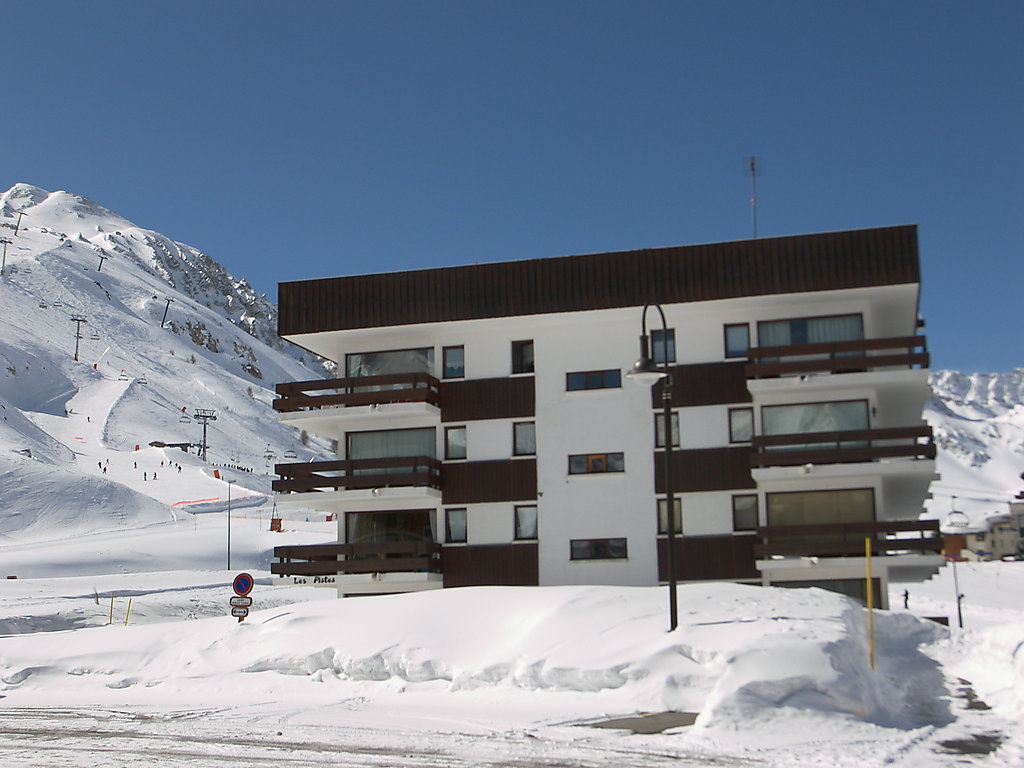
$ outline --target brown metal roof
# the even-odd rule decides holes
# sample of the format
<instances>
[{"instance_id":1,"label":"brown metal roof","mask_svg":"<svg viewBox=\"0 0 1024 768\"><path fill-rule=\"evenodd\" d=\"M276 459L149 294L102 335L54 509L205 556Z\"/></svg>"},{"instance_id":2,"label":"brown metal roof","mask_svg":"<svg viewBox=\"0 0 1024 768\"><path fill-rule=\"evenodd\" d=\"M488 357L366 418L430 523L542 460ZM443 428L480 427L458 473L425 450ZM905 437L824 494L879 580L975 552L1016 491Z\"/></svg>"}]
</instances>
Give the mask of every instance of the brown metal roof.
<instances>
[{"instance_id":1,"label":"brown metal roof","mask_svg":"<svg viewBox=\"0 0 1024 768\"><path fill-rule=\"evenodd\" d=\"M662 304L920 282L916 224L893 227L505 262L280 283L279 290L279 334L284 336L325 331L637 306L653 301Z\"/></svg>"}]
</instances>

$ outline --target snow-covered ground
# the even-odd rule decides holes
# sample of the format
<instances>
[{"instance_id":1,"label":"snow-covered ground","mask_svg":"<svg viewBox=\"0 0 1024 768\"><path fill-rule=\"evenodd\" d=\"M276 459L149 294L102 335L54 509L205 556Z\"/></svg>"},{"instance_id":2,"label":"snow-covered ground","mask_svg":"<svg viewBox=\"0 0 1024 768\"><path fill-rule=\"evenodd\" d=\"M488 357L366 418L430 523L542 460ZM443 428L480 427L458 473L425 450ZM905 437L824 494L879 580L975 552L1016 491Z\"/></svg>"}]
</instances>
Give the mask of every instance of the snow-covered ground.
<instances>
[{"instance_id":1,"label":"snow-covered ground","mask_svg":"<svg viewBox=\"0 0 1024 768\"><path fill-rule=\"evenodd\" d=\"M337 525L298 510L284 516L284 532L270 532L272 463L278 457L304 460L325 455L329 447L273 422L271 384L317 375L238 327L269 318L267 305L197 251L134 225L86 199L19 184L0 201L0 224L11 241L0 290L0 547L0 760L14 766L250 766L262 764L372 766L862 766L1024 765L1024 563L959 564L957 572L965 629L958 629L952 568L909 590L904 610L901 584L890 597L894 610L873 615L876 667L872 670L866 609L832 593L707 584L680 586L681 627L668 634L666 589L608 587L482 588L338 601L333 590L291 585L268 574L274 545L333 541ZM991 408L979 410L969 383L948 378L948 389L964 402L932 410L934 419L953 418L941 444L960 464L947 475L950 495L979 487L985 500L1012 492L1021 411L1004 385L987 384ZM255 576L253 613L241 624L228 615L232 578L241 570ZM201 426L189 417L197 407L217 410L210 428L210 460L149 442L198 442ZM76 340L71 313L89 318ZM950 618L950 630L922 617ZM1000 481L986 483L984 472L996 468ZM995 433L983 421L999 417Z\"/></svg>"}]
</instances>

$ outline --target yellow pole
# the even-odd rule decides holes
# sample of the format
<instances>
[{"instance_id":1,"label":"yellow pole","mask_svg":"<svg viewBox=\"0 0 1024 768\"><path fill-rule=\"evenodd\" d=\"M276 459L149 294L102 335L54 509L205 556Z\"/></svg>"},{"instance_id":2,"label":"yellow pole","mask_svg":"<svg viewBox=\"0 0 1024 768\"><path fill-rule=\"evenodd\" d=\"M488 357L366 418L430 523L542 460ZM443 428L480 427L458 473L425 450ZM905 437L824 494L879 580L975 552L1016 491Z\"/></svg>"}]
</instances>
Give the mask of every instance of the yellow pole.
<instances>
[{"instance_id":1,"label":"yellow pole","mask_svg":"<svg viewBox=\"0 0 1024 768\"><path fill-rule=\"evenodd\" d=\"M112 624L113 615L114 601L114 593L111 593L110 602L110 608L108 621L108 625Z\"/></svg>"},{"instance_id":2,"label":"yellow pole","mask_svg":"<svg viewBox=\"0 0 1024 768\"><path fill-rule=\"evenodd\" d=\"M870 665L872 670L875 671L875 656L873 622L873 591L871 553L871 541L869 537L865 537L866 578L867 612L867 620L869 647Z\"/></svg>"},{"instance_id":3,"label":"yellow pole","mask_svg":"<svg viewBox=\"0 0 1024 768\"><path fill-rule=\"evenodd\" d=\"M130 598L129 600L124 623L127 627L130 614L132 602L132 598Z\"/></svg>"}]
</instances>

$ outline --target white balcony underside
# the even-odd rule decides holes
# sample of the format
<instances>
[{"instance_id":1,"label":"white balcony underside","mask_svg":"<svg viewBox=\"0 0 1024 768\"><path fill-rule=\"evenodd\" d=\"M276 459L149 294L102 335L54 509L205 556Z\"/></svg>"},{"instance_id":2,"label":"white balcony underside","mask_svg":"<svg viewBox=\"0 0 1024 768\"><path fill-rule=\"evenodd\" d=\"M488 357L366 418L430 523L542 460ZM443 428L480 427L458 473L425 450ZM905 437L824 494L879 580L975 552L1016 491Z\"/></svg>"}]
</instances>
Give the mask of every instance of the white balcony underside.
<instances>
[{"instance_id":1,"label":"white balcony underside","mask_svg":"<svg viewBox=\"0 0 1024 768\"><path fill-rule=\"evenodd\" d=\"M918 477L924 484L925 489L934 478L935 470L935 460L927 459L895 458L869 462L829 464L815 464L811 463L803 465L759 468L751 470L752 477L761 489L770 489L775 485L790 487L796 481L806 481L820 479L841 479L903 477Z\"/></svg>"},{"instance_id":2,"label":"white balcony underside","mask_svg":"<svg viewBox=\"0 0 1024 768\"><path fill-rule=\"evenodd\" d=\"M756 561L756 568L771 582L812 581L838 579L862 579L866 577L866 557L784 557ZM939 570L945 561L942 555L933 553L909 553L911 554L882 556L872 558L872 571L874 576L886 575L890 581L924 581Z\"/></svg>"},{"instance_id":3,"label":"white balcony underside","mask_svg":"<svg viewBox=\"0 0 1024 768\"><path fill-rule=\"evenodd\" d=\"M429 487L404 486L365 489L283 494L276 496L278 506L292 506L321 511L327 514L349 511L353 512L395 509L410 509L424 507L436 508L441 502L441 490Z\"/></svg>"},{"instance_id":4,"label":"white balcony underside","mask_svg":"<svg viewBox=\"0 0 1024 768\"><path fill-rule=\"evenodd\" d=\"M331 437L346 431L360 431L389 428L396 426L407 428L436 425L440 423L440 410L437 406L424 402L401 402L362 406L328 406L313 410L277 413L277 419L280 423Z\"/></svg>"},{"instance_id":5,"label":"white balcony underside","mask_svg":"<svg viewBox=\"0 0 1024 768\"><path fill-rule=\"evenodd\" d=\"M392 573L340 574L335 577L339 596L426 591L443 588L443 575L438 573L416 572L396 572Z\"/></svg>"},{"instance_id":6,"label":"white balcony underside","mask_svg":"<svg viewBox=\"0 0 1024 768\"><path fill-rule=\"evenodd\" d=\"M909 369L905 367L872 371L837 373L825 372L783 376L775 378L748 379L747 386L755 401L786 399L794 395L812 395L816 398L833 390L862 389L916 388L928 397L928 369Z\"/></svg>"}]
</instances>

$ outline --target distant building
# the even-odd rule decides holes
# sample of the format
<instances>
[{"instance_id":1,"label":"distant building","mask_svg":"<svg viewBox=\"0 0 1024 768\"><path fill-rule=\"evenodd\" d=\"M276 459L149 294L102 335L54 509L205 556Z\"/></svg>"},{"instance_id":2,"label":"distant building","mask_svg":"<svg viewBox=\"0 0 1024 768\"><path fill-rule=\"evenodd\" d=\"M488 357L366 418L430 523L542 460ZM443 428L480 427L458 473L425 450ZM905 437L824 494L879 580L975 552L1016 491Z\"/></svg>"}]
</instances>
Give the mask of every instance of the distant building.
<instances>
[{"instance_id":1,"label":"distant building","mask_svg":"<svg viewBox=\"0 0 1024 768\"><path fill-rule=\"evenodd\" d=\"M935 445L921 414L928 390L928 357L919 322L920 284L916 227L897 227L282 283L279 335L338 364L338 379L278 384L275 406L282 422L338 442L336 460L276 465L278 501L338 514L338 543L277 549L273 572L293 576L333 576L340 595L373 594L465 585L656 584L666 581L667 526L674 517L676 578L786 585L818 585L864 598L865 538L871 542L878 605L884 603L888 582L925 577L941 564L938 524L917 520L934 470ZM672 366L671 425L664 425L659 386L652 392L624 378L637 357L642 313L646 304L658 303L668 319L666 331L653 308L646 313L656 361ZM668 515L663 455L667 435L673 440L674 514Z\"/></svg>"}]
</instances>

